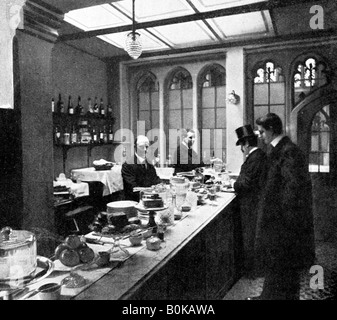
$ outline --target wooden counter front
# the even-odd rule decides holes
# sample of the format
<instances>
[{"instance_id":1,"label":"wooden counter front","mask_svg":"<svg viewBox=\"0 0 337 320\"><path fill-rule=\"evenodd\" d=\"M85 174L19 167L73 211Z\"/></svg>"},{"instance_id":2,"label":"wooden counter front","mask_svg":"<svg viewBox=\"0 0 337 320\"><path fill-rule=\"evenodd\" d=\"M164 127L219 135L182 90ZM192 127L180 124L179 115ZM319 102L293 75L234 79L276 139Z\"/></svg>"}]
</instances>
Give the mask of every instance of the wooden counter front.
<instances>
[{"instance_id":1,"label":"wooden counter front","mask_svg":"<svg viewBox=\"0 0 337 320\"><path fill-rule=\"evenodd\" d=\"M167 229L165 233L165 239L160 250L152 251L144 248L124 262L120 267L112 270L72 299L88 300L151 299L159 300L172 299L221 299L239 277L240 235L238 213L236 209L236 199L234 194L226 193L220 193L217 202L217 206L204 205L195 210L174 226Z\"/></svg>"}]
</instances>

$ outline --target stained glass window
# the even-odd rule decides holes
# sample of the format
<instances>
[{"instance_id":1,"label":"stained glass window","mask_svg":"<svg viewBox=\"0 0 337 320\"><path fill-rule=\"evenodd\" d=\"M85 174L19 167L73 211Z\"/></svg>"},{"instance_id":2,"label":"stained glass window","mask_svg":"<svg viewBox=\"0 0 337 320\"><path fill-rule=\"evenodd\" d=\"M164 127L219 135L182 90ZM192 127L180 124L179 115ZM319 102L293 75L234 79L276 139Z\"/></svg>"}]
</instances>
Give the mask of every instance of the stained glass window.
<instances>
[{"instance_id":1,"label":"stained glass window","mask_svg":"<svg viewBox=\"0 0 337 320\"><path fill-rule=\"evenodd\" d=\"M293 77L294 97L294 106L301 101L307 96L315 89L324 85L328 83L328 72L325 64L319 61L315 58L307 58L306 60L297 64L296 70Z\"/></svg>"}]
</instances>

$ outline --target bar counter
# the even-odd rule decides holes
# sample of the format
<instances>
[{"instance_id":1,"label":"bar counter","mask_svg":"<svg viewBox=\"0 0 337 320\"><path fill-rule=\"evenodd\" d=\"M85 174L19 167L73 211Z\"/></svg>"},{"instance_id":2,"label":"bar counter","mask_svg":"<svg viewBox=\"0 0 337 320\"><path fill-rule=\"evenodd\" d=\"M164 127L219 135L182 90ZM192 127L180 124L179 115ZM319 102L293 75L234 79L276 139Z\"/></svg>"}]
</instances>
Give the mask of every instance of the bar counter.
<instances>
[{"instance_id":1,"label":"bar counter","mask_svg":"<svg viewBox=\"0 0 337 320\"><path fill-rule=\"evenodd\" d=\"M217 201L217 206L204 205L199 207L193 212L189 212L185 218L166 230L164 242L162 242L161 249L157 251L150 251L145 247L125 261L117 268L111 270L79 294L71 298L78 300L113 300L138 299L142 300L153 299L157 300L168 299L221 299L239 277L240 238L239 234L235 194L220 192Z\"/></svg>"}]
</instances>

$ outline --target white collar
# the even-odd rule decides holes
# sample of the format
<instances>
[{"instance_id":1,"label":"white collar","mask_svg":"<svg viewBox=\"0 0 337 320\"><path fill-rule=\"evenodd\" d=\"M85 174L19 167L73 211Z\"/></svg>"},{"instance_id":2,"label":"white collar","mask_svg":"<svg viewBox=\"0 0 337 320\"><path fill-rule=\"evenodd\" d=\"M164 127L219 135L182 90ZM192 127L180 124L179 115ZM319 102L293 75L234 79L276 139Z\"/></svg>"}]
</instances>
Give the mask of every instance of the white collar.
<instances>
[{"instance_id":1,"label":"white collar","mask_svg":"<svg viewBox=\"0 0 337 320\"><path fill-rule=\"evenodd\" d=\"M270 144L274 147L276 147L276 146L284 136L285 135L280 134L282 135L279 135L275 138L272 140Z\"/></svg>"},{"instance_id":2,"label":"white collar","mask_svg":"<svg viewBox=\"0 0 337 320\"><path fill-rule=\"evenodd\" d=\"M136 153L135 154L139 161L139 163L143 164L145 162L145 158L141 157Z\"/></svg>"},{"instance_id":3,"label":"white collar","mask_svg":"<svg viewBox=\"0 0 337 320\"><path fill-rule=\"evenodd\" d=\"M255 147L251 149L246 157L247 157L256 150L259 148Z\"/></svg>"}]
</instances>

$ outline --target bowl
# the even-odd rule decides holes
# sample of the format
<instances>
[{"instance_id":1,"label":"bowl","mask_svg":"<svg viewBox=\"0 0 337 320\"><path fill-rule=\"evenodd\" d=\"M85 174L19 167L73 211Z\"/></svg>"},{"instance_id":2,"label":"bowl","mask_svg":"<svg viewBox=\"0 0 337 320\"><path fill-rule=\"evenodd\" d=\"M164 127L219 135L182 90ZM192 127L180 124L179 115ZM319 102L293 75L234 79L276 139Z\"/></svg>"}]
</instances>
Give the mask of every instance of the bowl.
<instances>
[{"instance_id":1,"label":"bowl","mask_svg":"<svg viewBox=\"0 0 337 320\"><path fill-rule=\"evenodd\" d=\"M129 239L130 243L134 246L136 246L140 245L143 239L143 237L142 233L139 233L135 235L130 235Z\"/></svg>"},{"instance_id":2,"label":"bowl","mask_svg":"<svg viewBox=\"0 0 337 320\"><path fill-rule=\"evenodd\" d=\"M191 210L191 206L189 205L182 205L181 208L182 212L189 212Z\"/></svg>"},{"instance_id":3,"label":"bowl","mask_svg":"<svg viewBox=\"0 0 337 320\"><path fill-rule=\"evenodd\" d=\"M48 283L39 287L37 291L38 291L38 296L39 300L59 300L61 295L61 285L57 283Z\"/></svg>"}]
</instances>

